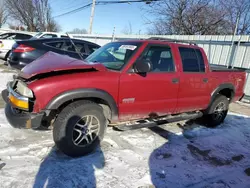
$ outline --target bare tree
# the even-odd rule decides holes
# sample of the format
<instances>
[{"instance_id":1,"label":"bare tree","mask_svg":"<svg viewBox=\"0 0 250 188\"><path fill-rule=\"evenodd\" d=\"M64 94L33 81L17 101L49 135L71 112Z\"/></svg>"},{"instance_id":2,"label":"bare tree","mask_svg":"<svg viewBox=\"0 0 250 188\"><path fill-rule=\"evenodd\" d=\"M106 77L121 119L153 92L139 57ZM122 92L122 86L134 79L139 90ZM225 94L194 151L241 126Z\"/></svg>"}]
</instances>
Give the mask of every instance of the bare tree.
<instances>
[{"instance_id":1,"label":"bare tree","mask_svg":"<svg viewBox=\"0 0 250 188\"><path fill-rule=\"evenodd\" d=\"M84 29L74 28L73 30L68 32L68 33L73 34L87 34L88 33L87 30L83 28Z\"/></svg>"},{"instance_id":2,"label":"bare tree","mask_svg":"<svg viewBox=\"0 0 250 188\"><path fill-rule=\"evenodd\" d=\"M14 20L18 21L25 26L26 26L29 31L58 31L60 28L51 15L51 8L48 1L49 0L6 0L5 4L7 8L9 14Z\"/></svg>"},{"instance_id":3,"label":"bare tree","mask_svg":"<svg viewBox=\"0 0 250 188\"><path fill-rule=\"evenodd\" d=\"M132 26L130 21L128 24L129 25L127 25L123 28L121 32L126 35L130 35L134 32L132 32Z\"/></svg>"},{"instance_id":4,"label":"bare tree","mask_svg":"<svg viewBox=\"0 0 250 188\"><path fill-rule=\"evenodd\" d=\"M0 27L1 29L2 25L6 23L8 15L4 5L4 0L0 0Z\"/></svg>"},{"instance_id":5,"label":"bare tree","mask_svg":"<svg viewBox=\"0 0 250 188\"><path fill-rule=\"evenodd\" d=\"M35 31L37 27L36 19L35 14L35 9L34 9L32 0L19 1L13 0L6 0L5 4L9 14L13 19L19 21L19 22L27 27L29 31Z\"/></svg>"},{"instance_id":6,"label":"bare tree","mask_svg":"<svg viewBox=\"0 0 250 188\"><path fill-rule=\"evenodd\" d=\"M226 12L219 9L218 5L212 0L165 0L157 2L151 3L150 7L151 7L148 11L157 18L149 23L152 25L148 32L151 34L181 34L186 35L203 34L201 35L210 34L227 34L228 30L226 28L228 23L225 19Z\"/></svg>"},{"instance_id":7,"label":"bare tree","mask_svg":"<svg viewBox=\"0 0 250 188\"><path fill-rule=\"evenodd\" d=\"M25 28L24 27L17 24L8 23L9 28L13 30L18 30L25 31Z\"/></svg>"},{"instance_id":8,"label":"bare tree","mask_svg":"<svg viewBox=\"0 0 250 188\"><path fill-rule=\"evenodd\" d=\"M229 0L231 1L225 0L220 0L221 9L223 9L226 14L226 18L228 21L229 26L230 34L233 34L236 27L237 19L239 20L237 29L236 34L249 34L250 32L250 1L248 0Z\"/></svg>"}]
</instances>

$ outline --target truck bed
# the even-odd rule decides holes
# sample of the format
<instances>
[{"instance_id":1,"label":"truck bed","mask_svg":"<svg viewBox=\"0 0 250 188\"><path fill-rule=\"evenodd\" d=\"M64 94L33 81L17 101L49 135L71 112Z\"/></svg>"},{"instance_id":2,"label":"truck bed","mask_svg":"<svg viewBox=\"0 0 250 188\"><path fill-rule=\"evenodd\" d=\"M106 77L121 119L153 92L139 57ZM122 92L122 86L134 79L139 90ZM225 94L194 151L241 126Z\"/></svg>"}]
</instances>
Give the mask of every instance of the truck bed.
<instances>
[{"instance_id":1,"label":"truck bed","mask_svg":"<svg viewBox=\"0 0 250 188\"><path fill-rule=\"evenodd\" d=\"M237 68L229 68L231 67L227 68L226 66L222 65L220 65L210 64L210 70L213 72L245 72L245 69Z\"/></svg>"}]
</instances>

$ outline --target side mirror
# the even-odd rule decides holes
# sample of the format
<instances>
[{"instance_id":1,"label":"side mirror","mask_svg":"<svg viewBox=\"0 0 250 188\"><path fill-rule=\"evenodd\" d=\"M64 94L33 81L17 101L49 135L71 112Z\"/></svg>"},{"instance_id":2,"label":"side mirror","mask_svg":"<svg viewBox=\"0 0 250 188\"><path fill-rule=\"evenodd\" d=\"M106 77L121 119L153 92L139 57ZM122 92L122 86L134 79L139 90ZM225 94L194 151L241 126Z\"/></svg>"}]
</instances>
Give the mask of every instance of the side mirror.
<instances>
[{"instance_id":1,"label":"side mirror","mask_svg":"<svg viewBox=\"0 0 250 188\"><path fill-rule=\"evenodd\" d=\"M151 64L149 60L140 60L138 61L134 64L135 72L141 73L145 73L150 72L151 68Z\"/></svg>"}]
</instances>

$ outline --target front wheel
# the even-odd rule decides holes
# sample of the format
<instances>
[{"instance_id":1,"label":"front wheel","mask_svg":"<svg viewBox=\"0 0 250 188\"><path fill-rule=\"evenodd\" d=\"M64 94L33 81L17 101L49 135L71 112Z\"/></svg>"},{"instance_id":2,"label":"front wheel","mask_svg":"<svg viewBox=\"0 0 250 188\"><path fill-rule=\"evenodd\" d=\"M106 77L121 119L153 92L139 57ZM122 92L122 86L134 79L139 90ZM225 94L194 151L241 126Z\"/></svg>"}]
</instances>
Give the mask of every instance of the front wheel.
<instances>
[{"instance_id":1,"label":"front wheel","mask_svg":"<svg viewBox=\"0 0 250 188\"><path fill-rule=\"evenodd\" d=\"M102 107L95 103L88 101L77 101L70 104L64 108L58 116L54 124L53 135L54 141L59 150L60 150L67 155L73 157L77 157L85 155L95 150L99 145L104 136L107 124L107 121L103 113Z\"/></svg>"},{"instance_id":2,"label":"front wheel","mask_svg":"<svg viewBox=\"0 0 250 188\"><path fill-rule=\"evenodd\" d=\"M215 127L219 125L223 122L227 115L229 107L229 101L227 97L222 95L218 95L215 99L212 104L202 118L202 123L208 127Z\"/></svg>"}]
</instances>

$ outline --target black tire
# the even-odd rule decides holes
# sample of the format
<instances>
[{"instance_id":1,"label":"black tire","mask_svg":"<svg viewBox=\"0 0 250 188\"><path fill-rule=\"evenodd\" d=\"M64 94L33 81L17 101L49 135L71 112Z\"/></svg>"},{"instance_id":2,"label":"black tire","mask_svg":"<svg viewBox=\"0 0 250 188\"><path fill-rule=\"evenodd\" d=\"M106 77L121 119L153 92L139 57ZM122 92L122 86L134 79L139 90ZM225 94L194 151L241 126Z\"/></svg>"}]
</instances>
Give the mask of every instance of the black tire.
<instances>
[{"instance_id":1,"label":"black tire","mask_svg":"<svg viewBox=\"0 0 250 188\"><path fill-rule=\"evenodd\" d=\"M5 56L4 60L7 61L7 60L9 56L11 51L10 52L9 50ZM6 64L7 64L7 63L6 62Z\"/></svg>"},{"instance_id":2,"label":"black tire","mask_svg":"<svg viewBox=\"0 0 250 188\"><path fill-rule=\"evenodd\" d=\"M99 105L90 101L81 100L83 101L77 101L70 104L63 109L59 114L57 118L54 123L53 132L53 138L56 145L58 149L62 151L65 154L72 157L79 157L90 153L94 151L99 145L104 136L105 131L107 126L107 121L104 115L102 107ZM82 121L85 116L88 118L90 116L93 121L94 117L94 120L99 123L99 131L95 134L96 138L90 144L82 145L77 145L73 142L77 139L75 139L77 131L75 131L77 125L81 123L78 122ZM91 138L84 133L79 134L86 135L87 139L82 141L87 141ZM83 126L90 127L85 123L89 120L86 120ZM81 128L77 127L77 129L83 129L81 126ZM92 133L90 133L92 140ZM93 125L96 126L98 125Z\"/></svg>"},{"instance_id":3,"label":"black tire","mask_svg":"<svg viewBox=\"0 0 250 188\"><path fill-rule=\"evenodd\" d=\"M229 101L227 97L222 95L218 94L216 98L214 100L210 107L204 112L204 116L201 118L202 124L206 125L205 126L213 128L219 125L223 122L227 115L229 107ZM223 110L219 111L221 112L219 116L218 114L219 114L218 108L220 105L223 106Z\"/></svg>"}]
</instances>

